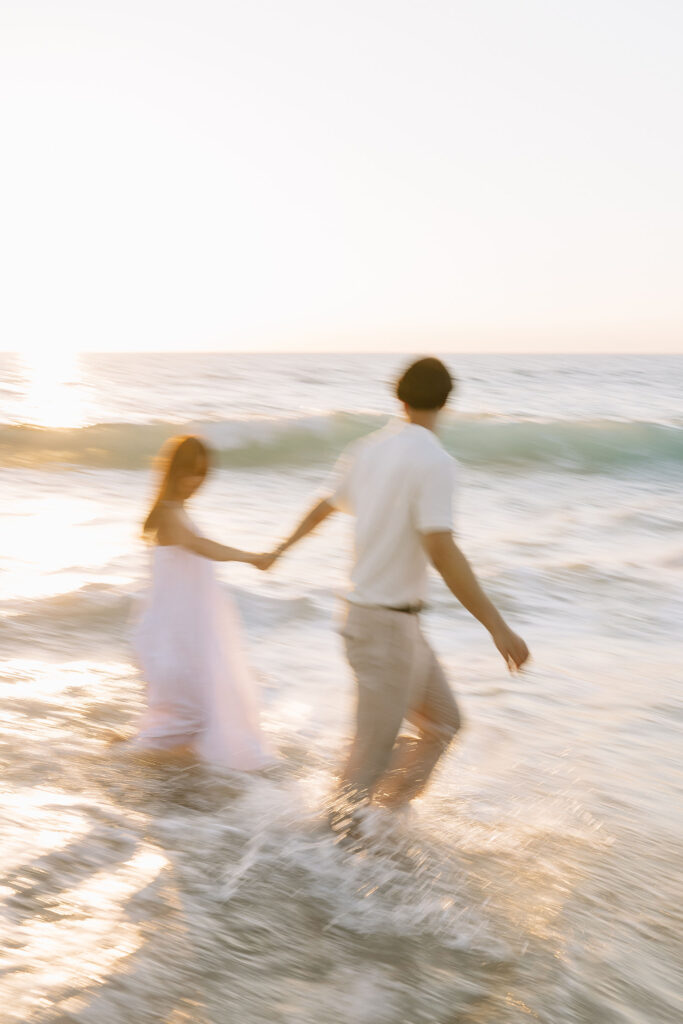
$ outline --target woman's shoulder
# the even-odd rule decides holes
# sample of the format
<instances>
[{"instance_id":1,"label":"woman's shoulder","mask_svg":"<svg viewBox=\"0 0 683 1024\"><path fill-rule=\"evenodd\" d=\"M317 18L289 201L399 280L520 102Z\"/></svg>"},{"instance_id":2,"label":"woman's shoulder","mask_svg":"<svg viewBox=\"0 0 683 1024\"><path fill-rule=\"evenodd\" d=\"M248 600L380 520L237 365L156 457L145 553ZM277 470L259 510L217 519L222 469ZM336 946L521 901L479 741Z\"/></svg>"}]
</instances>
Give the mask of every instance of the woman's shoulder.
<instances>
[{"instance_id":1,"label":"woman's shoulder","mask_svg":"<svg viewBox=\"0 0 683 1024\"><path fill-rule=\"evenodd\" d=\"M161 501L159 505L159 515L157 531L157 545L162 546L171 546L179 542L179 534L184 529L191 529L191 524L181 504L173 501Z\"/></svg>"},{"instance_id":2,"label":"woman's shoulder","mask_svg":"<svg viewBox=\"0 0 683 1024\"><path fill-rule=\"evenodd\" d=\"M174 518L186 520L188 519L187 513L182 503L177 501L164 500L159 503L159 511L167 518Z\"/></svg>"}]
</instances>

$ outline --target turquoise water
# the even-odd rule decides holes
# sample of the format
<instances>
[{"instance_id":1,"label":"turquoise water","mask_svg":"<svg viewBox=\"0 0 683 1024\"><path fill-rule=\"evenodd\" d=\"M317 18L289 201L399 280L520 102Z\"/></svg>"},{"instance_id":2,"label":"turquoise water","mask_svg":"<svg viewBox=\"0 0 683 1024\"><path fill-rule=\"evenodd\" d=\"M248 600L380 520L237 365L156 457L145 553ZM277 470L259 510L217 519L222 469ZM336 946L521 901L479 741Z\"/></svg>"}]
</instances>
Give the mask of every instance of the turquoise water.
<instances>
[{"instance_id":1,"label":"turquoise water","mask_svg":"<svg viewBox=\"0 0 683 1024\"><path fill-rule=\"evenodd\" d=\"M681 357L450 356L459 385L441 435L462 466L457 508L458 538L491 595L533 650L530 670L511 678L485 634L433 579L425 622L458 694L467 726L424 798L403 816L375 818L373 840L362 854L341 850L324 828L322 810L349 732L353 693L334 627L349 555L349 524L340 517L297 548L267 577L240 565L219 569L242 609L254 664L263 684L265 726L282 760L270 779L221 778L203 770L136 763L110 732L132 732L144 695L126 644L147 573L138 527L153 487L150 459L169 433L197 429L213 443L216 467L194 504L194 515L211 536L239 546L263 548L287 532L321 487L338 452L350 440L382 424L394 409L389 383L405 360L395 356L100 356L28 362L0 356L0 685L2 689L2 909L7 958L0 986L7 1021L191 1021L488 1024L538 1020L554 1024L657 1024L681 1020L681 746L683 415Z\"/></svg>"}]
</instances>

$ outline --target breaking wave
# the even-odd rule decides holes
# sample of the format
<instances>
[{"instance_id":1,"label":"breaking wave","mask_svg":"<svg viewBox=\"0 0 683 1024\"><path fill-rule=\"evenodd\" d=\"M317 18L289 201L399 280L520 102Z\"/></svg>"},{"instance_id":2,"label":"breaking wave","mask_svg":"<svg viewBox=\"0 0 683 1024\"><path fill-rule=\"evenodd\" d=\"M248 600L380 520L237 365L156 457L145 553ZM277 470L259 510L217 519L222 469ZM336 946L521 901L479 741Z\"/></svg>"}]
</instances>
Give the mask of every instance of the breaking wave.
<instances>
[{"instance_id":1,"label":"breaking wave","mask_svg":"<svg viewBox=\"0 0 683 1024\"><path fill-rule=\"evenodd\" d=\"M347 443L381 426L387 419L379 415L336 413L328 415L191 423L105 423L76 428L53 428L25 425L0 427L0 465L42 465L53 463L120 469L145 469L163 444L173 434L198 433L205 437L213 448L221 465L238 468L272 468L312 464L332 460ZM544 467L587 472L609 472L624 467L683 462L683 426L648 421L592 420L548 420L461 416L447 419L441 435L447 449L464 463L481 466Z\"/></svg>"}]
</instances>

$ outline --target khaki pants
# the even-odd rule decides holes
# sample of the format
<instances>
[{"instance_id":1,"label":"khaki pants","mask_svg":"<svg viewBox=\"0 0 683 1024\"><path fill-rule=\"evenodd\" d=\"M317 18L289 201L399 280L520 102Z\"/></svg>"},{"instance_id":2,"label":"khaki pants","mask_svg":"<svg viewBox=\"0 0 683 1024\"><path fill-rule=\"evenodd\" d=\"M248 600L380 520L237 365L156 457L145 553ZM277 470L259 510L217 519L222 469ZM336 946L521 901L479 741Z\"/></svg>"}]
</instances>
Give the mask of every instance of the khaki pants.
<instances>
[{"instance_id":1,"label":"khaki pants","mask_svg":"<svg viewBox=\"0 0 683 1024\"><path fill-rule=\"evenodd\" d=\"M424 788L439 758L448 746L461 724L458 708L439 663L422 632L418 616L374 606L361 606L350 603L342 631L348 660L357 680L356 732L342 780L351 790L389 804L408 801ZM398 737L404 719L408 719L417 730L417 738Z\"/></svg>"}]
</instances>

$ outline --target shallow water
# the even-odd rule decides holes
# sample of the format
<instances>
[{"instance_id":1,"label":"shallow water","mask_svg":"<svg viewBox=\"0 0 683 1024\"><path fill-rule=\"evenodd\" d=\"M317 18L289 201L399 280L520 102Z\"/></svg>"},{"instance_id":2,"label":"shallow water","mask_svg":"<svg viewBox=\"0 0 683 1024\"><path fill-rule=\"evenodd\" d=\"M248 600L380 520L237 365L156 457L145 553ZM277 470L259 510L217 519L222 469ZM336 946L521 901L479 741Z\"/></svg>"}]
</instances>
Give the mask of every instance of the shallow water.
<instances>
[{"instance_id":1,"label":"shallow water","mask_svg":"<svg viewBox=\"0 0 683 1024\"><path fill-rule=\"evenodd\" d=\"M159 765L134 756L111 732L131 733L144 698L126 643L147 570L136 530L152 486L147 461L161 438L182 424L199 422L221 450L219 467L196 500L195 516L212 536L239 545L261 547L285 533L322 483L339 448L391 411L381 383L403 362L395 357L116 357L90 357L51 384L11 357L1 359L0 427L2 780L3 1021L244 1023L495 1024L531 1020L557 1024L672 1024L682 1019L680 759L683 716L681 681L683 422L679 407L681 358L452 357L462 388L443 437L463 466L457 514L459 538L494 599L530 644L535 661L523 676L509 677L482 629L459 609L435 579L425 623L457 692L467 725L424 798L402 815L372 815L360 849L342 849L325 827L324 809L349 730L353 691L334 627L348 550L348 524L340 518L291 553L271 576L258 575L244 565L220 568L242 610L254 664L263 683L265 727L282 760L264 777L221 776L195 765Z\"/></svg>"}]
</instances>

